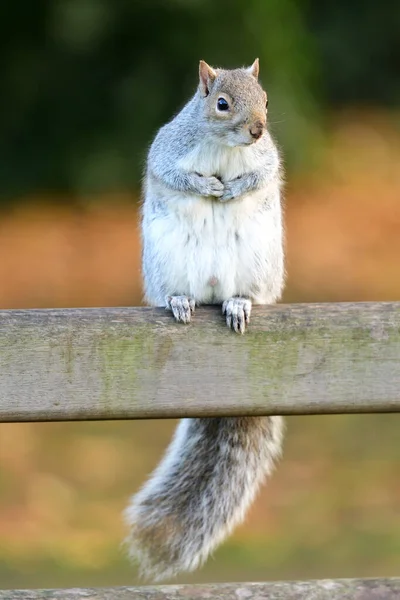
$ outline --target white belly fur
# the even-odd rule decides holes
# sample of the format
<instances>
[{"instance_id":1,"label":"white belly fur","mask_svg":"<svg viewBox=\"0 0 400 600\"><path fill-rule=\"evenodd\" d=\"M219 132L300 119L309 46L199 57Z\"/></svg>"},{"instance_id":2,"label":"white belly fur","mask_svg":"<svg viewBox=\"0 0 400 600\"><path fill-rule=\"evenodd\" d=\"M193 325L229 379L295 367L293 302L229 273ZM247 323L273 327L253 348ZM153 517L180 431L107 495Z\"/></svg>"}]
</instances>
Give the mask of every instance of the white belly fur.
<instances>
[{"instance_id":1,"label":"white belly fur","mask_svg":"<svg viewBox=\"0 0 400 600\"><path fill-rule=\"evenodd\" d=\"M193 297L198 303L218 303L233 296L248 296L256 303L273 303L280 295L283 276L281 217L278 184L249 194L239 200L222 203L217 199L204 198L190 194L183 194L164 189L162 195L169 211L157 217L146 218L146 205L144 212L146 232L144 260L154 260L154 256L163 257L160 267L159 287L154 280L145 283L147 301L154 305L164 305L164 291L170 294L183 294ZM269 209L260 210L260 204L267 196L271 198ZM152 248L151 255L145 249Z\"/></svg>"}]
</instances>

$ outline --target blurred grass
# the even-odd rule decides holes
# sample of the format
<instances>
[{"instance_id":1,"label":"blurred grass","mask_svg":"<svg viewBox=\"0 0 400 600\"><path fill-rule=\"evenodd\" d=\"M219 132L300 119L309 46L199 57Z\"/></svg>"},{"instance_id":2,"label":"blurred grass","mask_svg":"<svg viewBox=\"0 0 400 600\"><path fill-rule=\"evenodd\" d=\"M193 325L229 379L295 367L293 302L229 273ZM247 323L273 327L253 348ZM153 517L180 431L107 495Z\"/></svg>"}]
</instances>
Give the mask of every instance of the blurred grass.
<instances>
[{"instance_id":1,"label":"blurred grass","mask_svg":"<svg viewBox=\"0 0 400 600\"><path fill-rule=\"evenodd\" d=\"M283 462L254 505L247 521L216 553L203 570L179 579L183 581L207 581L359 576L388 576L398 574L400 551L400 452L397 415L367 416L295 417L288 419L288 431ZM129 498L156 464L170 438L174 422L65 423L0 425L0 587L18 587L132 584L137 579L120 548L124 533L120 515ZM352 112L334 119L318 171L288 182L286 204L288 283L284 301L397 300L400 296L399 258L400 254L400 140L397 114ZM140 303L140 249L135 198L113 196L97 203L88 198L84 209L65 208L46 201L15 207L2 215L0 223L0 304L1 308L128 305Z\"/></svg>"},{"instance_id":2,"label":"blurred grass","mask_svg":"<svg viewBox=\"0 0 400 600\"><path fill-rule=\"evenodd\" d=\"M224 580L395 575L398 568L400 525L398 510L400 500L398 422L390 415L374 416L293 417L289 419L284 458L279 468L256 502L246 522L209 562L202 571L180 579L184 581L220 581ZM158 460L170 437L174 422L149 422L69 424L32 424L2 425L0 548L0 580L2 586L63 586L128 584L137 581L120 548L123 532L120 515L131 493L135 491Z\"/></svg>"}]
</instances>

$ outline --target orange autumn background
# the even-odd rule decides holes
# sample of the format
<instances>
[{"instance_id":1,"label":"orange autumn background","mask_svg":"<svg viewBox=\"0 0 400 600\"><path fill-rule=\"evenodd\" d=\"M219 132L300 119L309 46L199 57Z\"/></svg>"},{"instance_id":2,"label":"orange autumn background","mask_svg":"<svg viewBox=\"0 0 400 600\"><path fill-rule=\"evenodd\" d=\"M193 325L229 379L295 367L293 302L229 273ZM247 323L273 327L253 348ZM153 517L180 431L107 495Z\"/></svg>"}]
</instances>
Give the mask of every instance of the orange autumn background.
<instances>
[{"instance_id":1,"label":"orange autumn background","mask_svg":"<svg viewBox=\"0 0 400 600\"><path fill-rule=\"evenodd\" d=\"M397 415L289 417L284 456L280 466L255 503L244 525L221 547L201 570L178 581L219 581L398 575L400 548L400 452ZM174 421L84 423L0 424L0 588L46 587L137 584L137 572L129 564L120 546L124 535L121 513L131 493L135 491L158 461L172 434ZM400 300L400 138L398 106L372 98L366 103L350 96L337 110L333 101L320 100L319 114L324 114L317 133L308 144L306 164L290 158L301 137L295 111L273 116L271 126L286 152L285 138L289 139L285 196L287 283L283 302ZM129 186L121 174L121 183L81 186L27 185L13 188L0 170L0 188L10 200L2 202L0 213L0 309L18 308L138 305L141 301L139 218L138 209L140 173ZM101 18L89 1L87 23ZM305 52L306 40L292 30L298 48ZM76 4L67 19L77 18L80 9ZM142 134L147 144L156 127ZM137 166L143 158L141 154L130 158ZM182 103L185 94L176 92L176 103ZM100 166L95 168L95 179L103 176ZM274 50L265 45L265 60ZM291 15L292 3L281 3ZM234 2L239 14L245 3ZM279 77L274 83L279 97ZM255 14L260 3L252 3Z\"/></svg>"},{"instance_id":2,"label":"orange autumn background","mask_svg":"<svg viewBox=\"0 0 400 600\"><path fill-rule=\"evenodd\" d=\"M400 297L400 136L395 114L355 111L333 118L316 172L301 173L287 179L284 196L288 282L283 302L394 300ZM98 197L81 197L79 208L72 208L56 196L34 197L27 206L23 201L2 214L0 226L0 303L2 308L138 305L141 301L140 251L138 194L109 193Z\"/></svg>"}]
</instances>

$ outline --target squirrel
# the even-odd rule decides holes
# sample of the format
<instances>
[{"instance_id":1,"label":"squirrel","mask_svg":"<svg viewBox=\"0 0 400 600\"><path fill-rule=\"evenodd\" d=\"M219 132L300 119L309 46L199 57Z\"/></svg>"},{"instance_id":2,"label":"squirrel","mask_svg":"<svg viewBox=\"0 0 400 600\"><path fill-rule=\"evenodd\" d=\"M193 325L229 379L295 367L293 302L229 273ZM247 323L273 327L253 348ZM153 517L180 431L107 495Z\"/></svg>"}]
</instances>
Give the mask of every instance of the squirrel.
<instances>
[{"instance_id":1,"label":"squirrel","mask_svg":"<svg viewBox=\"0 0 400 600\"><path fill-rule=\"evenodd\" d=\"M149 304L169 309L178 322L189 323L197 304L221 304L228 327L239 334L244 332L250 320L252 304L272 304L280 298L284 281L283 229L280 197L281 173L279 153L266 127L268 99L258 80L260 62L257 58L250 67L227 70L212 67L200 60L198 89L192 98L174 118L159 130L149 150L142 210L143 271L145 298ZM126 541L131 558L139 563L141 574L158 581L199 567L220 542L242 521L260 486L280 456L284 429L282 416L258 417L188 418L181 420L166 454L144 487L134 496L125 512L129 533Z\"/></svg>"}]
</instances>

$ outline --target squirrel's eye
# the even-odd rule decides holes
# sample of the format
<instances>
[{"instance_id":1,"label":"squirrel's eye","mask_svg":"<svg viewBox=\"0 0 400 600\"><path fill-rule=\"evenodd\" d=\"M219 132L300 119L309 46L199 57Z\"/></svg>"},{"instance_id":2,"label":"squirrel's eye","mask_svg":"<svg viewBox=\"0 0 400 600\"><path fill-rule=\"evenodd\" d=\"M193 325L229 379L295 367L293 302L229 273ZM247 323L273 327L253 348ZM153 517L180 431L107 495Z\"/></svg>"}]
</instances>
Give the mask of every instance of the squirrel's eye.
<instances>
[{"instance_id":1,"label":"squirrel's eye","mask_svg":"<svg viewBox=\"0 0 400 600\"><path fill-rule=\"evenodd\" d=\"M267 98L266 103L266 110L268 108L268 104L269 102Z\"/></svg>"},{"instance_id":2,"label":"squirrel's eye","mask_svg":"<svg viewBox=\"0 0 400 600\"><path fill-rule=\"evenodd\" d=\"M223 111L225 111L229 109L229 105L225 98L221 97L219 98L218 99L217 104L218 110Z\"/></svg>"}]
</instances>

